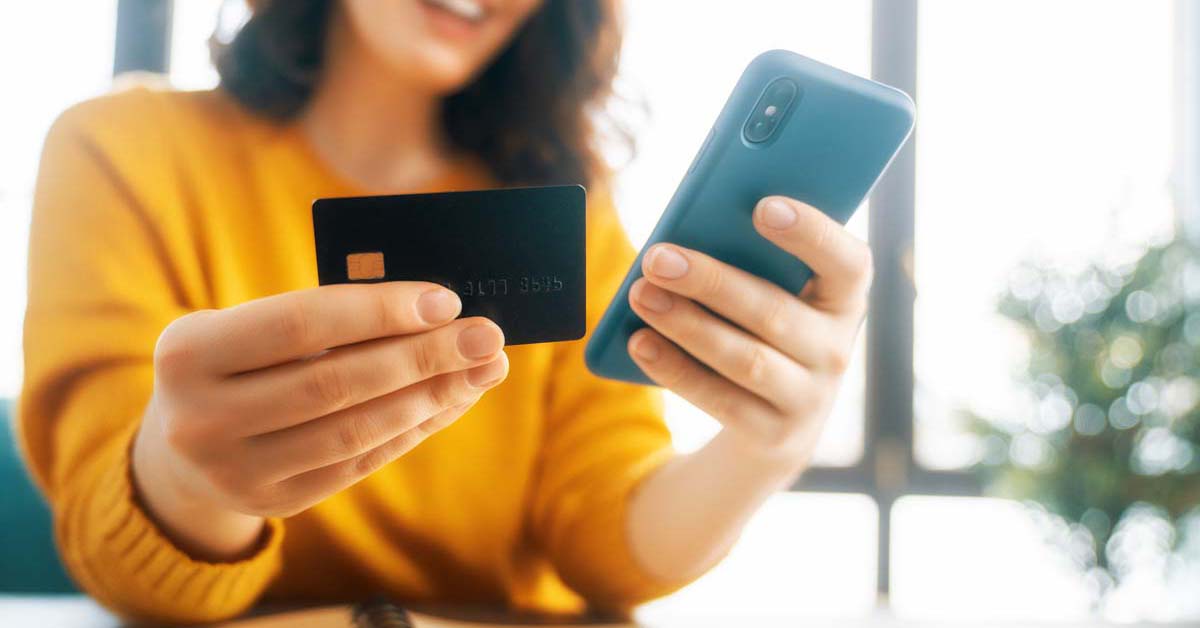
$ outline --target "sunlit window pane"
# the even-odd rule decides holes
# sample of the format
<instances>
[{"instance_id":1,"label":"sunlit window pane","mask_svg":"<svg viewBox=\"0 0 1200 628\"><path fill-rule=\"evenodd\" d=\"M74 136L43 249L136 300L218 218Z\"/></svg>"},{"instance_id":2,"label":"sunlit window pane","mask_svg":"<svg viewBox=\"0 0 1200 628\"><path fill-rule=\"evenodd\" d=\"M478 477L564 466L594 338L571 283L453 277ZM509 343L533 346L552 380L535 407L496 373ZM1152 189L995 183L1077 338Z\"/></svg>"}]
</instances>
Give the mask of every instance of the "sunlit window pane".
<instances>
[{"instance_id":1,"label":"sunlit window pane","mask_svg":"<svg viewBox=\"0 0 1200 628\"><path fill-rule=\"evenodd\" d=\"M1025 507L1012 501L978 498L905 497L897 501L892 511L891 586L890 601L895 613L906 618L929 620L960 620L984 618L991 620L1086 619L1093 598L1085 580L1074 564L1047 543L1052 531L1031 518Z\"/></svg>"},{"instance_id":2,"label":"sunlit window pane","mask_svg":"<svg viewBox=\"0 0 1200 628\"><path fill-rule=\"evenodd\" d=\"M741 539L723 563L693 584L673 595L641 608L638 618L650 625L733 625L742 626L779 625L769 621L808 616L851 616L868 614L875 608L877 531L878 511L875 502L865 495L794 493L775 495L749 523Z\"/></svg>"},{"instance_id":3,"label":"sunlit window pane","mask_svg":"<svg viewBox=\"0 0 1200 628\"><path fill-rule=\"evenodd\" d=\"M633 242L639 246L645 241L745 65L756 55L769 48L786 48L861 75L870 75L870 2L866 0L822 1L817 0L716 2L668 1L625 3L628 27L619 80L621 92L648 105L650 118L634 125L639 147L636 157L621 171L615 194L623 222ZM863 346L861 341L814 461L826 465L853 465L862 454L864 369ZM680 399L668 401L668 420L681 450L695 449L719 428L714 421ZM861 211L850 223L851 231L865 240L867 231L867 212ZM681 26L681 15L686 15L686 27Z\"/></svg>"},{"instance_id":4,"label":"sunlit window pane","mask_svg":"<svg viewBox=\"0 0 1200 628\"><path fill-rule=\"evenodd\" d=\"M40 149L50 124L61 111L76 101L99 94L109 87L112 71L116 0L95 0L87 2L45 1L13 2L0 5L0 73L4 86L0 114L0 284L4 291L0 303L0 397L13 397L19 389L21 369L21 328L25 299L27 242L33 189Z\"/></svg>"},{"instance_id":5,"label":"sunlit window pane","mask_svg":"<svg viewBox=\"0 0 1200 628\"><path fill-rule=\"evenodd\" d=\"M1026 353L1024 339L993 310L1019 261L1032 260L1070 270L1096 259L1129 259L1144 243L1169 231L1173 219L1169 191L1173 104L1172 3L1131 0L975 0L926 0L920 3L917 169L915 359L916 455L925 466L945 468L971 464L978 455L976 442L964 434L960 418L965 409L989 417L1020 415L1024 410L1011 382Z\"/></svg>"},{"instance_id":6,"label":"sunlit window pane","mask_svg":"<svg viewBox=\"0 0 1200 628\"><path fill-rule=\"evenodd\" d=\"M175 2L171 43L170 76L172 85L181 89L204 89L214 87L219 79L211 61L210 41L215 34L219 40L225 41L248 16L248 8L243 0L188 0Z\"/></svg>"},{"instance_id":7,"label":"sunlit window pane","mask_svg":"<svg viewBox=\"0 0 1200 628\"><path fill-rule=\"evenodd\" d=\"M983 618L995 621L1070 620L1091 624L1099 617L1116 622L1193 620L1200 615L1200 566L1171 555L1173 532L1168 524L1148 510L1125 517L1111 543L1119 547L1112 555L1125 573L1119 584L1083 559L1090 541L1080 536L1080 530L1036 507L997 498L904 497L895 504L891 518L891 605L896 614L906 619L961 621Z\"/></svg>"}]
</instances>

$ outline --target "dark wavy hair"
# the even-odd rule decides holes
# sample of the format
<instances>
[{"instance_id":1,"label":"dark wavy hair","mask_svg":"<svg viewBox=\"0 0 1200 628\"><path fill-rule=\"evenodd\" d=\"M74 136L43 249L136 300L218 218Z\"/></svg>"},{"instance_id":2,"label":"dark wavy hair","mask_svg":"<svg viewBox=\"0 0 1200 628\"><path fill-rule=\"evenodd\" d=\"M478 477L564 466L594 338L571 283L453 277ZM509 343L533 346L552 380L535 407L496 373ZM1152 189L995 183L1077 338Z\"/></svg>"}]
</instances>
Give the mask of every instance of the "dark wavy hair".
<instances>
[{"instance_id":1,"label":"dark wavy hair","mask_svg":"<svg viewBox=\"0 0 1200 628\"><path fill-rule=\"evenodd\" d=\"M456 146L480 158L504 184L586 183L609 173L600 152L601 128L621 130L619 124L604 125L604 116L616 72L621 39L618 0L545 0L508 45L471 84L444 99L442 117L446 136ZM337 0L260 0L253 15L228 44L217 48L216 61L221 87L248 109L278 122L295 118L309 100L320 78L328 25ZM622 142L630 143L628 135L620 132Z\"/></svg>"}]
</instances>

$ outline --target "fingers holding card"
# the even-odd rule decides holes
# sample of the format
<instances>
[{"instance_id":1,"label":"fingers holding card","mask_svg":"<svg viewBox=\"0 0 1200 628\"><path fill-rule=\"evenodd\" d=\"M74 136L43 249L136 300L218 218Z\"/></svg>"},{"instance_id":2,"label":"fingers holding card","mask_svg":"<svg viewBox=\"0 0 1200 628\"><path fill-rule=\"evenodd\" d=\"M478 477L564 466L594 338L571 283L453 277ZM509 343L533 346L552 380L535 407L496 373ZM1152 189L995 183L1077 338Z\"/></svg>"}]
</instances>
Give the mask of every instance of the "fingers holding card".
<instances>
[{"instance_id":1,"label":"fingers holding card","mask_svg":"<svg viewBox=\"0 0 1200 628\"><path fill-rule=\"evenodd\" d=\"M503 331L508 345L581 339L585 331L585 190L580 186L551 186L476 191L320 199L312 205L319 280L321 284L426 281L441 284L456 292L462 300L462 316L484 316L494 321Z\"/></svg>"}]
</instances>

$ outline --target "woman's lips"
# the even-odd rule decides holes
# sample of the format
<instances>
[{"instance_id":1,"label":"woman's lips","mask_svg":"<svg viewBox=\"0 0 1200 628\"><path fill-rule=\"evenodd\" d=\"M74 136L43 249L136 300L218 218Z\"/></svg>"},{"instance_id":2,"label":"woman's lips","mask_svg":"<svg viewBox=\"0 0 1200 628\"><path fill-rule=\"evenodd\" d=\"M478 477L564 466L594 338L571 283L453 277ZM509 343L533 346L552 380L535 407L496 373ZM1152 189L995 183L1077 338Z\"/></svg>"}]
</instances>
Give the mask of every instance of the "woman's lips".
<instances>
[{"instance_id":1,"label":"woman's lips","mask_svg":"<svg viewBox=\"0 0 1200 628\"><path fill-rule=\"evenodd\" d=\"M477 0L421 0L422 7L433 26L445 34L453 36L468 36L476 33L481 23L485 21L488 16L487 7L481 2Z\"/></svg>"},{"instance_id":2,"label":"woman's lips","mask_svg":"<svg viewBox=\"0 0 1200 628\"><path fill-rule=\"evenodd\" d=\"M471 21L478 21L486 17L487 10L483 3L476 0L421 0L426 4L432 5L454 14L464 19Z\"/></svg>"}]
</instances>

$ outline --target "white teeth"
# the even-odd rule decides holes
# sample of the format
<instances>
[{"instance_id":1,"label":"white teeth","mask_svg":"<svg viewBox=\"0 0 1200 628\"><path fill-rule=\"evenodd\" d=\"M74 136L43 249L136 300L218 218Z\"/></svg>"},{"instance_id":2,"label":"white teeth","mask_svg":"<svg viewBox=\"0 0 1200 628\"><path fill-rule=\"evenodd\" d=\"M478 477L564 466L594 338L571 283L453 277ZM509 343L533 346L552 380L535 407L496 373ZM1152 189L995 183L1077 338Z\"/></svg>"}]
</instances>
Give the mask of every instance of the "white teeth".
<instances>
[{"instance_id":1,"label":"white teeth","mask_svg":"<svg viewBox=\"0 0 1200 628\"><path fill-rule=\"evenodd\" d=\"M486 12L484 6L476 0L424 0L429 4L431 4L448 11L464 19L476 22L484 18Z\"/></svg>"}]
</instances>

